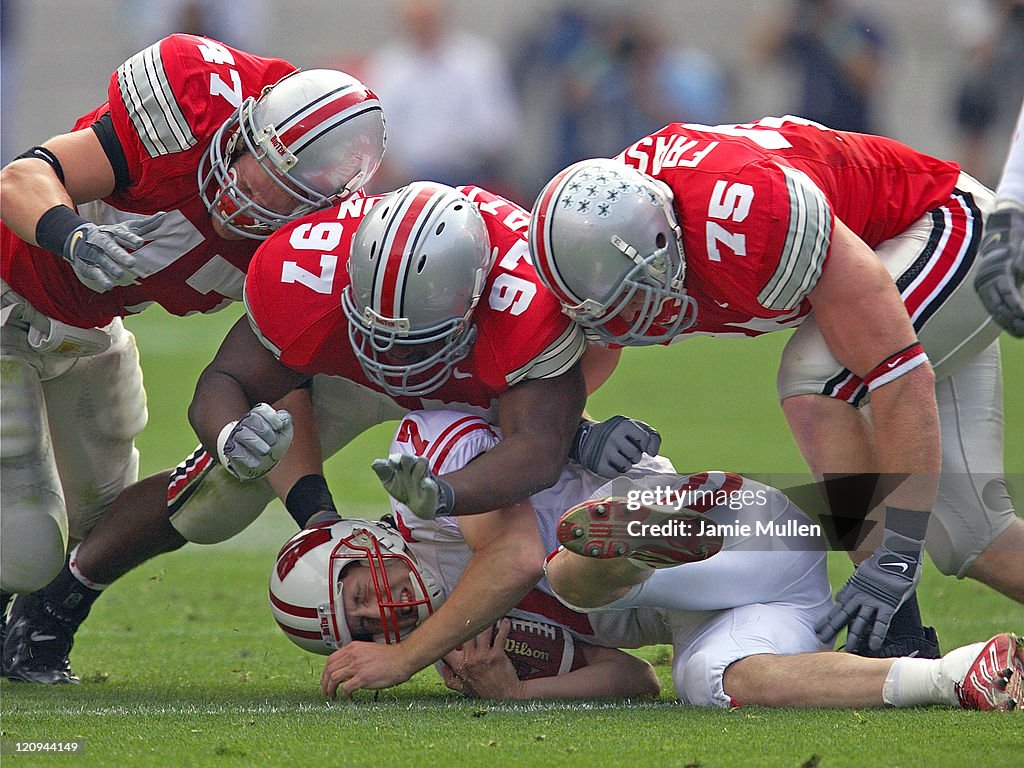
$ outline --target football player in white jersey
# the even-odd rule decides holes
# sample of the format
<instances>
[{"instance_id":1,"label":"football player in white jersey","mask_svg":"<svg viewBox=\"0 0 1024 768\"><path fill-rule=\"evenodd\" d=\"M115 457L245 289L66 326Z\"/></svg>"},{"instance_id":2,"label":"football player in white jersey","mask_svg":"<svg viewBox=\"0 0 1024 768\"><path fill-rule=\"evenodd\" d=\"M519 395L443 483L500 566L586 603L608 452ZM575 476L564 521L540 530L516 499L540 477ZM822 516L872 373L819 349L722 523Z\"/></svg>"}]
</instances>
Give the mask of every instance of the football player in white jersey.
<instances>
[{"instance_id":1,"label":"football player in white jersey","mask_svg":"<svg viewBox=\"0 0 1024 768\"><path fill-rule=\"evenodd\" d=\"M487 523L493 537L519 540L525 532L504 533L500 517L419 519L400 503L392 502L395 530L368 523L360 540L358 522L347 521L300 534L284 545L271 577L271 603L275 618L290 639L310 651L330 654L320 682L326 697L397 684L432 662L445 658L447 683L457 690L497 698L573 696L637 696L651 691L626 674L586 674L585 668L539 682L518 680L488 625L507 613L556 623L587 644L615 648L671 643L674 647L673 680L682 703L699 706L907 706L942 703L976 709L1012 709L1019 697L1024 667L1024 644L1009 632L950 653L943 659L872 659L826 651L813 629L832 604L823 548L809 519L779 491L729 473L709 472L682 477L662 458L654 456L611 483L576 466L567 466L556 486L531 496L533 535L550 551L546 576L527 595L502 593L500 586L473 578L475 554L462 528L468 522ZM461 466L501 440L495 429L473 416L436 411L407 414L392 444L393 453L427 455L437 472ZM647 507L643 493L663 490L680 500L675 507ZM676 533L633 533L633 522L676 527ZM357 561L369 567L374 575L349 567ZM843 680L843 685L823 686L821 679ZM614 665L629 663L613 656L602 661ZM557 548L559 540L584 555ZM703 530L678 533L691 525Z\"/></svg>"}]
</instances>

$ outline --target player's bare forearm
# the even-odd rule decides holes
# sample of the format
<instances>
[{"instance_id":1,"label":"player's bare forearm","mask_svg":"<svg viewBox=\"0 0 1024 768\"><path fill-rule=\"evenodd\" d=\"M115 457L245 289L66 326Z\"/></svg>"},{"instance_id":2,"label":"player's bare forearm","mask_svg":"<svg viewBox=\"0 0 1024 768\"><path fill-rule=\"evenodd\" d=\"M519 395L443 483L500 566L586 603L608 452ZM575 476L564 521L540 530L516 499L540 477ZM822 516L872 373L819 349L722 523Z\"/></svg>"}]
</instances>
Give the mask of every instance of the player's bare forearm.
<instances>
[{"instance_id":1,"label":"player's bare forearm","mask_svg":"<svg viewBox=\"0 0 1024 768\"><path fill-rule=\"evenodd\" d=\"M410 675L436 661L495 622L515 606L543 575L543 562L545 554L532 509L526 503L493 512L487 515L468 518L460 523L467 541L475 550L457 584L440 608L398 645L393 647L403 655L404 665Z\"/></svg>"},{"instance_id":2,"label":"player's bare forearm","mask_svg":"<svg viewBox=\"0 0 1024 768\"><path fill-rule=\"evenodd\" d=\"M65 179L63 185L51 165L43 160L34 158L25 158L13 161L0 171L0 209L3 221L25 242L36 244L36 227L42 214L51 208L61 205L72 207L77 203L104 197L114 190L114 173L95 133L91 130L82 130L52 138L43 145L59 159Z\"/></svg>"},{"instance_id":3,"label":"player's bare forearm","mask_svg":"<svg viewBox=\"0 0 1024 768\"><path fill-rule=\"evenodd\" d=\"M569 449L585 404L586 396L581 368L579 364L558 378L526 381L507 391L500 397L498 422L504 436L500 443L468 464L465 468L444 476L455 492L455 515L474 514L504 507L527 498L532 494L549 487L555 483L568 459Z\"/></svg>"},{"instance_id":4,"label":"player's bare forearm","mask_svg":"<svg viewBox=\"0 0 1024 768\"><path fill-rule=\"evenodd\" d=\"M618 649L582 645L581 649L586 655L588 665L562 675L524 680L519 692L520 697L528 699L579 698L653 698L660 694L660 685L656 672L648 662Z\"/></svg>"},{"instance_id":5,"label":"player's bare forearm","mask_svg":"<svg viewBox=\"0 0 1024 768\"><path fill-rule=\"evenodd\" d=\"M887 367L896 371L896 377L874 386L871 393L875 444L879 472L912 475L887 501L887 505L929 512L935 501L937 475L941 461L938 415L934 389L934 375L929 364L924 362L901 373L895 367L923 357L912 347L918 340L894 282L875 253L840 221L836 220L828 264L810 298L818 325L833 355L850 370L865 380L885 381L888 377L876 377L880 369Z\"/></svg>"},{"instance_id":6,"label":"player's bare forearm","mask_svg":"<svg viewBox=\"0 0 1024 768\"><path fill-rule=\"evenodd\" d=\"M189 420L205 448L217 456L217 438L223 426L241 417L257 403L275 403L305 381L307 377L284 366L257 339L250 328L246 317L241 317L225 337L214 359L200 375L189 411Z\"/></svg>"}]
</instances>

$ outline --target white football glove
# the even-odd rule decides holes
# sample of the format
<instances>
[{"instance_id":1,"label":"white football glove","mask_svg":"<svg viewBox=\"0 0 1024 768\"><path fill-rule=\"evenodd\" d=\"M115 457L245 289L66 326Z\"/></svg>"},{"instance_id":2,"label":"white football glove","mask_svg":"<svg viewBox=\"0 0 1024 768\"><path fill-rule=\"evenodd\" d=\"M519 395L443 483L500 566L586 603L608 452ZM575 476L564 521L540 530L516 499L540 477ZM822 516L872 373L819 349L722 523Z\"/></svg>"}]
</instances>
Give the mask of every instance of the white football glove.
<instances>
[{"instance_id":1,"label":"white football glove","mask_svg":"<svg viewBox=\"0 0 1024 768\"><path fill-rule=\"evenodd\" d=\"M449 484L431 472L426 458L407 454L392 454L387 460L375 460L371 466L387 491L395 500L406 505L416 516L426 520L433 520L436 516L450 514L454 508L454 492Z\"/></svg>"},{"instance_id":2,"label":"white football glove","mask_svg":"<svg viewBox=\"0 0 1024 768\"><path fill-rule=\"evenodd\" d=\"M233 475L243 481L260 478L271 470L283 456L292 441L293 433L292 417L287 410L276 410L266 403L259 403L239 420L228 424L222 429L217 442L218 457L223 466Z\"/></svg>"}]
</instances>

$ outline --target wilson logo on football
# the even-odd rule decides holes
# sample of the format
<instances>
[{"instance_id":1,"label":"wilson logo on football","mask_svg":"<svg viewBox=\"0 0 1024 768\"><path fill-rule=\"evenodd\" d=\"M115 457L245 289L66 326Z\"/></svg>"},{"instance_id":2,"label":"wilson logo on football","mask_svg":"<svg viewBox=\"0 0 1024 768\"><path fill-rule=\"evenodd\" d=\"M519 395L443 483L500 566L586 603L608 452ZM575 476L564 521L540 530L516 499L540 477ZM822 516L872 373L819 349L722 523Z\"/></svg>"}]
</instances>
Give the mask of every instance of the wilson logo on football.
<instances>
[{"instance_id":1,"label":"wilson logo on football","mask_svg":"<svg viewBox=\"0 0 1024 768\"><path fill-rule=\"evenodd\" d=\"M541 649L533 648L527 642L518 641L508 638L505 643L504 649L506 653L511 653L521 657L545 661L550 661L551 657L550 653Z\"/></svg>"}]
</instances>

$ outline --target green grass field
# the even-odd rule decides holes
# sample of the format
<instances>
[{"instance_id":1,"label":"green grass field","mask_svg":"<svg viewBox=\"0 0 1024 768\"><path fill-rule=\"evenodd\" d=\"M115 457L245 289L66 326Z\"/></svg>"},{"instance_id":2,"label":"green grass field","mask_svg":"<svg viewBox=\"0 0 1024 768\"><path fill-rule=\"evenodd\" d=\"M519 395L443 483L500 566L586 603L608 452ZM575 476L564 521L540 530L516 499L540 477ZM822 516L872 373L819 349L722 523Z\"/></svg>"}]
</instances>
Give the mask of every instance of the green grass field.
<instances>
[{"instance_id":1,"label":"green grass field","mask_svg":"<svg viewBox=\"0 0 1024 768\"><path fill-rule=\"evenodd\" d=\"M933 708L909 711L771 710L699 711L674 705L666 648L645 649L642 654L656 664L664 689L661 701L630 706L593 702L509 705L468 701L448 692L430 669L396 690L358 694L353 702L324 702L318 692L321 658L299 652L275 627L266 604L267 575L277 549L293 528L285 511L276 503L244 534L218 547L189 547L145 564L108 591L82 630L71 658L82 685L54 688L0 684L5 765L182 766L312 765L383 766L464 765L766 767L914 766L991 768L1024 765L1024 729L1021 718ZM803 473L803 466L774 399L774 367L782 339L766 337L750 341L694 340L667 350L630 350L613 378L590 403L599 418L621 411L656 424L665 436L663 451L682 469L726 468L759 473ZM175 464L196 444L185 415L196 377L236 314L173 321L154 309L130 322L140 339L152 421L139 441L144 474ZM927 568L920 590L921 607L947 649L1011 627L1024 632L1024 609L972 582L957 582ZM386 498L368 467L370 460L385 453L391 429L384 425L369 432L327 464L334 497L351 513L383 513ZM1024 343L1004 340L1008 469L1019 508L1024 500L1024 387L1009 383L1024 381ZM83 740L82 754L11 754L12 741ZM839 556L832 562L834 584L846 579L850 566Z\"/></svg>"}]
</instances>

